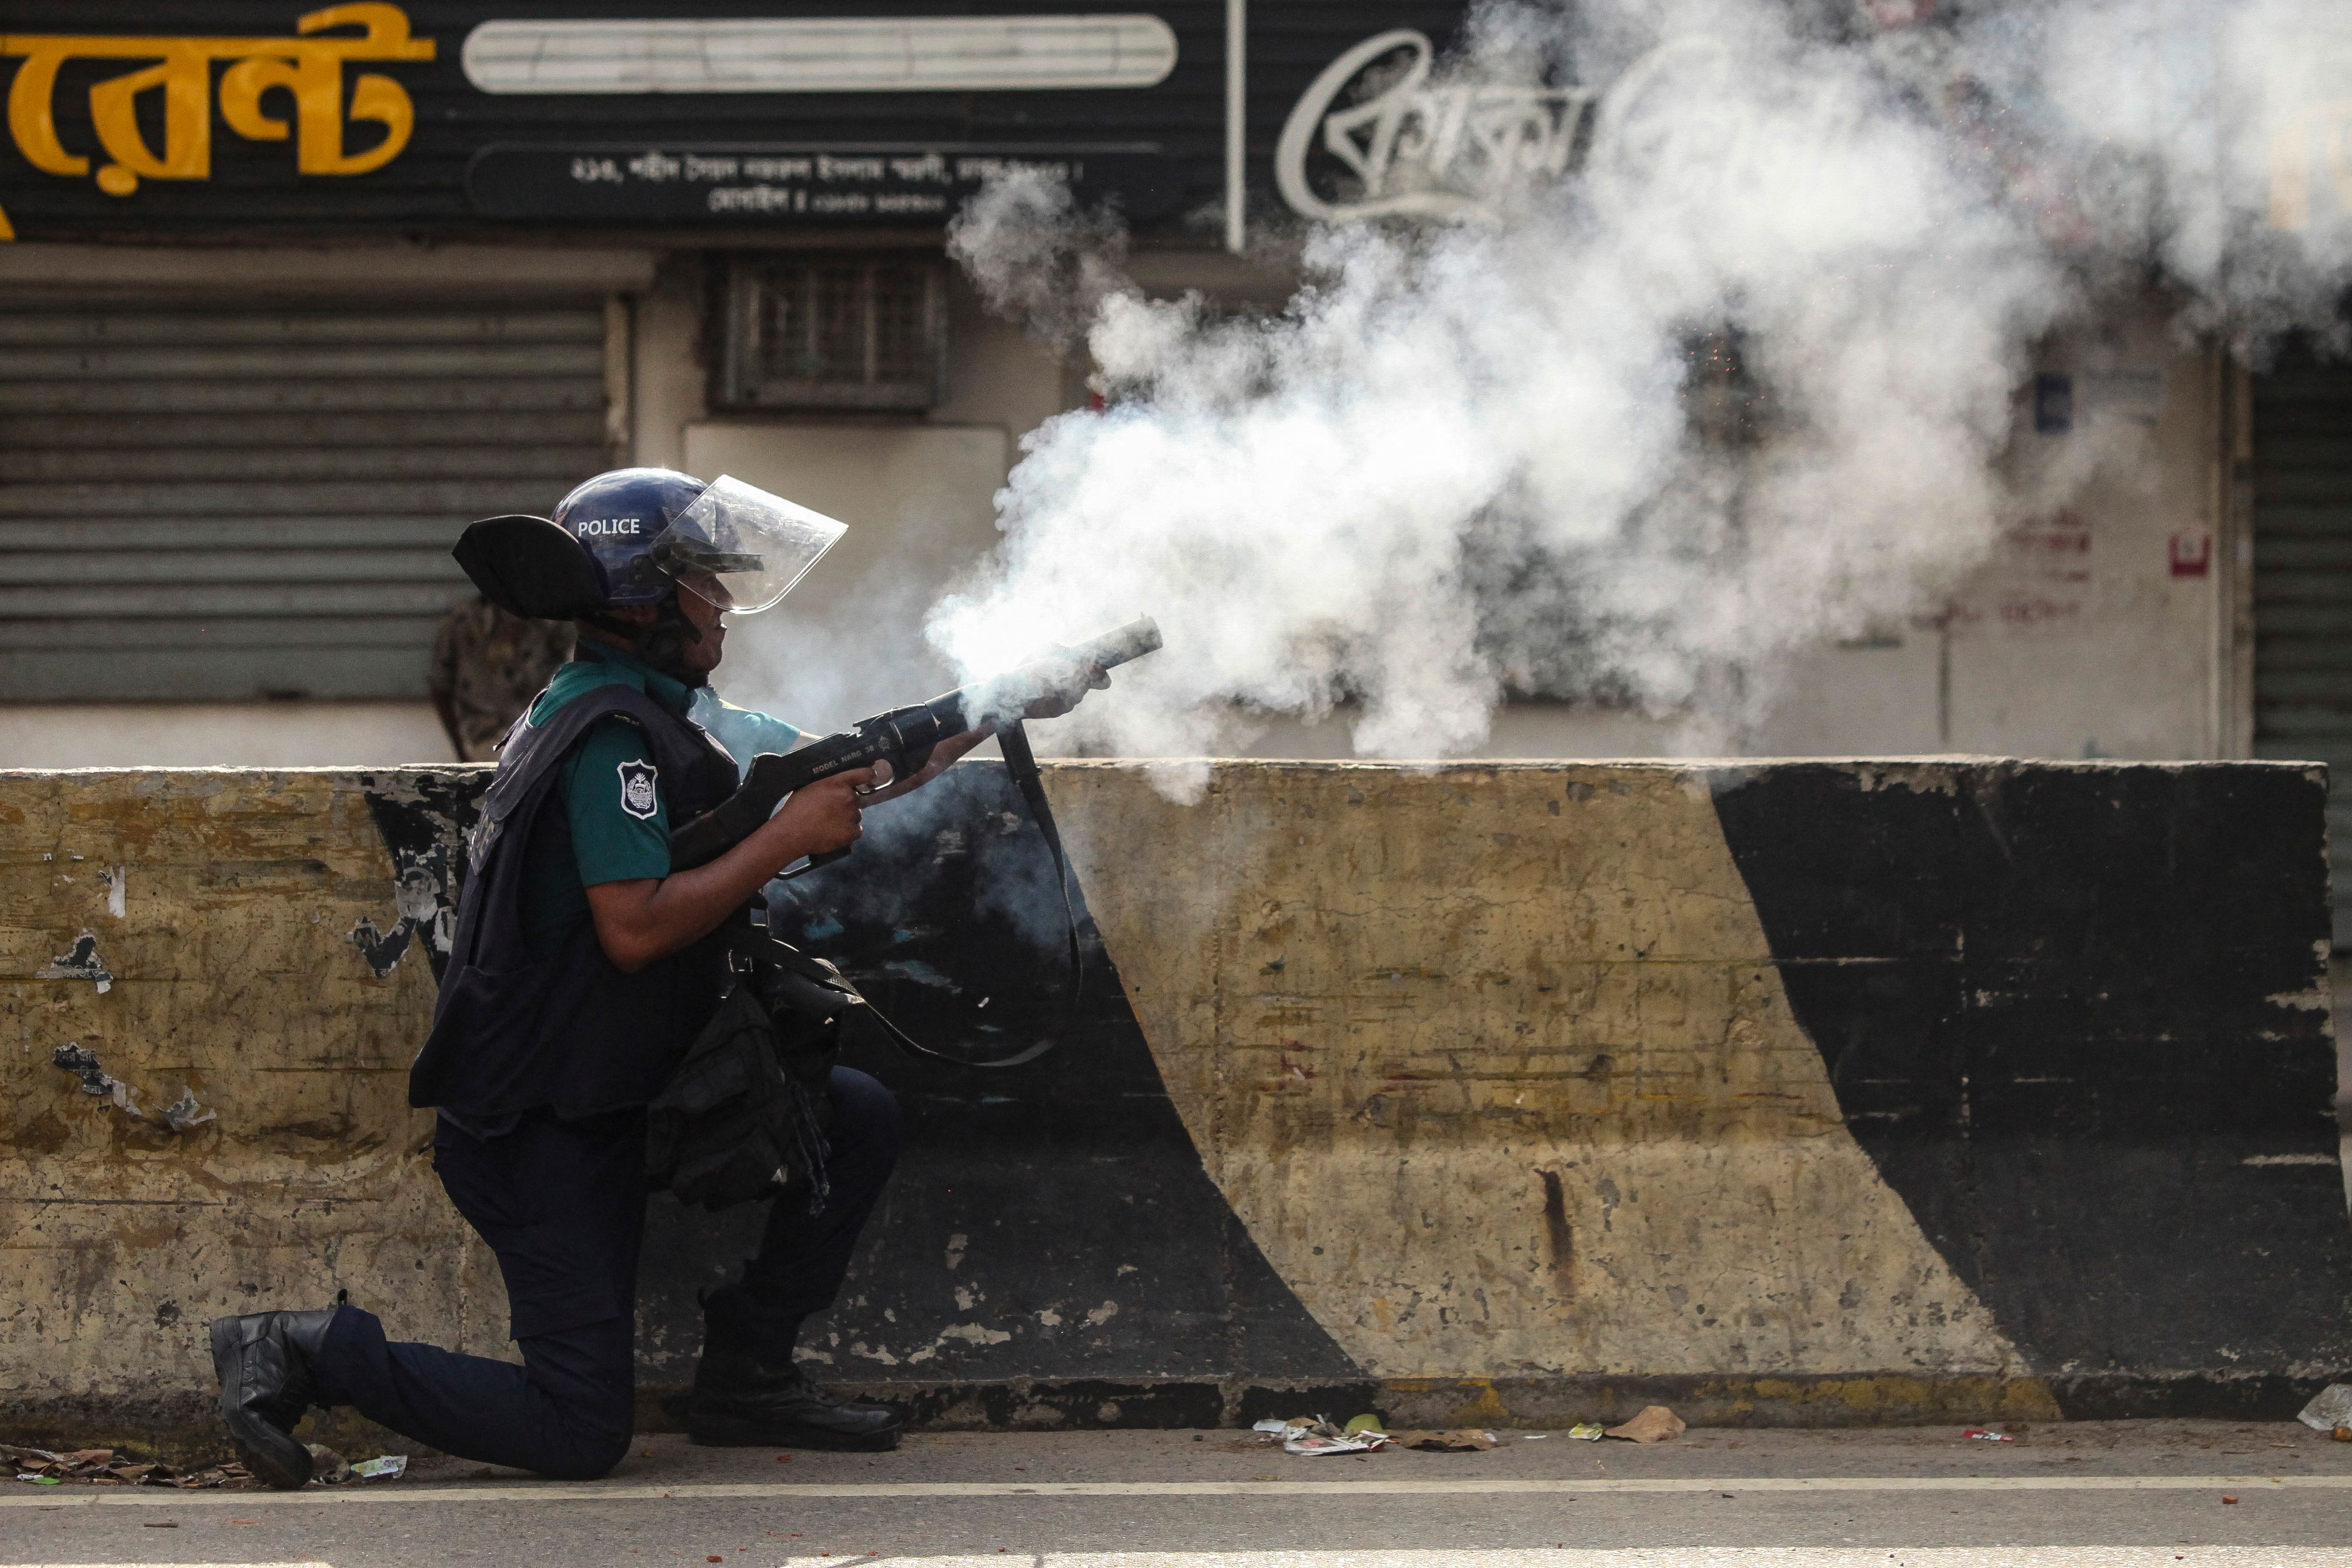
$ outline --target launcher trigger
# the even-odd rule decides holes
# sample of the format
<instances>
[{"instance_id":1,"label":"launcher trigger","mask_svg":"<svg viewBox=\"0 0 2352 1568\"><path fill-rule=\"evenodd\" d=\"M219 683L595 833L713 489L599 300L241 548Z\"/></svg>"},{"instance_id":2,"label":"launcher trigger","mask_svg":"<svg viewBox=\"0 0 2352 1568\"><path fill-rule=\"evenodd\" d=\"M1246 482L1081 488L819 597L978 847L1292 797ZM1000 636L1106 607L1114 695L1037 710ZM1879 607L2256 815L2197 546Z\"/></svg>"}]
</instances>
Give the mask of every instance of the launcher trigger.
<instances>
[{"instance_id":1,"label":"launcher trigger","mask_svg":"<svg viewBox=\"0 0 2352 1568\"><path fill-rule=\"evenodd\" d=\"M811 872L821 869L847 857L852 852L848 847L809 856L797 864L780 872L777 880L793 880Z\"/></svg>"}]
</instances>

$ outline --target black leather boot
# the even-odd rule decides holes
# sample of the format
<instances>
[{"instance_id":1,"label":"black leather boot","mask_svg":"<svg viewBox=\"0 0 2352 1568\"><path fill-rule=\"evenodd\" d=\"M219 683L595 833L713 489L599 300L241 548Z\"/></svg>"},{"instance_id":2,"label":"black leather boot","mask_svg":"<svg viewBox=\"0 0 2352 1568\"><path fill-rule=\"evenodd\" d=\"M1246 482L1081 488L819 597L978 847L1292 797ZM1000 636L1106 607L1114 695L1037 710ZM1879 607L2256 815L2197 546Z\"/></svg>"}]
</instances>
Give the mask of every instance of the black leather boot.
<instances>
[{"instance_id":1,"label":"black leather boot","mask_svg":"<svg viewBox=\"0 0 2352 1568\"><path fill-rule=\"evenodd\" d=\"M316 1399L315 1361L339 1307L307 1312L275 1312L221 1318L209 1324L211 1347L221 1387L220 1407L240 1460L258 1479L277 1490L298 1490L312 1479L312 1458L292 1431Z\"/></svg>"},{"instance_id":2,"label":"black leather boot","mask_svg":"<svg viewBox=\"0 0 2352 1568\"><path fill-rule=\"evenodd\" d=\"M789 1358L789 1346L781 1363L707 1339L686 1416L691 1441L703 1446L756 1446L858 1451L883 1451L896 1448L903 1422L888 1406L840 1398L810 1383Z\"/></svg>"}]
</instances>

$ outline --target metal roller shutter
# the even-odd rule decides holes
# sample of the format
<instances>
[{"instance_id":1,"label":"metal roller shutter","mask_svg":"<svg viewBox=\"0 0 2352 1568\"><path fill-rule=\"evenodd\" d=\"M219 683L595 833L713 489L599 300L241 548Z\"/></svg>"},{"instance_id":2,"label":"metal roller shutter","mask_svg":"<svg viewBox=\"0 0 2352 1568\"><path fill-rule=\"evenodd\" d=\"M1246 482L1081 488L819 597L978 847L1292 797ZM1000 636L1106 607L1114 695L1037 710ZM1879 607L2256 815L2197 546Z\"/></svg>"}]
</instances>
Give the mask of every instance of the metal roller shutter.
<instances>
[{"instance_id":1,"label":"metal roller shutter","mask_svg":"<svg viewBox=\"0 0 2352 1568\"><path fill-rule=\"evenodd\" d=\"M2352 946L2352 369L2297 355L2253 382L2255 754L2260 757L2325 761L2331 768L2329 816L2337 946Z\"/></svg>"},{"instance_id":2,"label":"metal roller shutter","mask_svg":"<svg viewBox=\"0 0 2352 1568\"><path fill-rule=\"evenodd\" d=\"M9 700L246 700L258 697L413 698L424 696L427 658L438 618L467 587L447 552L466 521L499 512L545 512L571 484L605 465L604 311L602 299L510 300L392 305L340 300L258 305L0 302L0 689Z\"/></svg>"}]
</instances>

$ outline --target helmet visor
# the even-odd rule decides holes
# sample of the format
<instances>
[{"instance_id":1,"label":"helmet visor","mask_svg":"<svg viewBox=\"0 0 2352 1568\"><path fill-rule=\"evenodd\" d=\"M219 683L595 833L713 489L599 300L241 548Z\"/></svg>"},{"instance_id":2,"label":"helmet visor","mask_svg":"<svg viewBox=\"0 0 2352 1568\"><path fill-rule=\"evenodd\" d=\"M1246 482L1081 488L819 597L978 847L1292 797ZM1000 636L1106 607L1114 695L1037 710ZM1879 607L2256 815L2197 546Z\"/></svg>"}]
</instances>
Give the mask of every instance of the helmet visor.
<instances>
[{"instance_id":1,"label":"helmet visor","mask_svg":"<svg viewBox=\"0 0 2352 1568\"><path fill-rule=\"evenodd\" d=\"M845 524L727 476L720 476L653 540L648 556L658 570L720 608L740 614L758 613L780 601L846 530Z\"/></svg>"}]
</instances>

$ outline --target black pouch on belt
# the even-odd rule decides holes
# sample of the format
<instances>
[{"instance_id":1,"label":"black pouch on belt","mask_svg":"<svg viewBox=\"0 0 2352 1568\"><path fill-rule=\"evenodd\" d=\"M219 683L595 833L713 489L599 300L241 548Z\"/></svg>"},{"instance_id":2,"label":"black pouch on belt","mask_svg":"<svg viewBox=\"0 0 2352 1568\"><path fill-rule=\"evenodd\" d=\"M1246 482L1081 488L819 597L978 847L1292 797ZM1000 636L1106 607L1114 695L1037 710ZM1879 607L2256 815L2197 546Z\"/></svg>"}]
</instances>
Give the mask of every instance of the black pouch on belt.
<instances>
[{"instance_id":1,"label":"black pouch on belt","mask_svg":"<svg viewBox=\"0 0 2352 1568\"><path fill-rule=\"evenodd\" d=\"M647 1172L650 1185L668 1187L680 1200L714 1209L803 1189L812 1213L821 1211L830 1195L826 1166L832 1109L827 1080L838 1055L844 1017L864 1000L839 970L757 930L747 930L734 940L729 992L648 1109Z\"/></svg>"}]
</instances>

